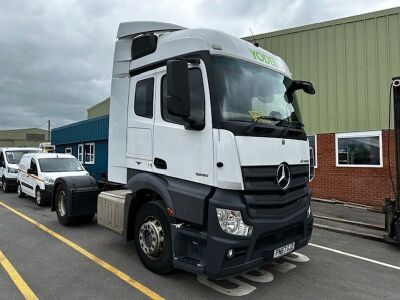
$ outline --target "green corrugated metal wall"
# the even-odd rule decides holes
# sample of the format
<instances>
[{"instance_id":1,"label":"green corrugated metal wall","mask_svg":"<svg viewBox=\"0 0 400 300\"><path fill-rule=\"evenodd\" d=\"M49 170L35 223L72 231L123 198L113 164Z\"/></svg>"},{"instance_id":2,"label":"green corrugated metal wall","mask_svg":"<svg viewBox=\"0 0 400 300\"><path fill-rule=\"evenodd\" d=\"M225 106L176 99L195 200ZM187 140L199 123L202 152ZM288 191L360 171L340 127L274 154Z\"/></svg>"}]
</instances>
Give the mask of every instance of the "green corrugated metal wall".
<instances>
[{"instance_id":1,"label":"green corrugated metal wall","mask_svg":"<svg viewBox=\"0 0 400 300\"><path fill-rule=\"evenodd\" d=\"M388 114L389 88L392 76L400 76L400 7L388 10L280 31L255 36L256 41L265 49L283 58L289 66L295 78L312 81L317 91L316 96L306 96L299 92L303 120L309 133L316 133L339 132L384 129L388 128ZM252 41L253 37L247 37L246 40Z\"/></svg>"},{"instance_id":2,"label":"green corrugated metal wall","mask_svg":"<svg viewBox=\"0 0 400 300\"><path fill-rule=\"evenodd\" d=\"M109 97L101 102L87 109L87 118L90 119L91 119L102 116L109 115L110 99Z\"/></svg>"}]
</instances>

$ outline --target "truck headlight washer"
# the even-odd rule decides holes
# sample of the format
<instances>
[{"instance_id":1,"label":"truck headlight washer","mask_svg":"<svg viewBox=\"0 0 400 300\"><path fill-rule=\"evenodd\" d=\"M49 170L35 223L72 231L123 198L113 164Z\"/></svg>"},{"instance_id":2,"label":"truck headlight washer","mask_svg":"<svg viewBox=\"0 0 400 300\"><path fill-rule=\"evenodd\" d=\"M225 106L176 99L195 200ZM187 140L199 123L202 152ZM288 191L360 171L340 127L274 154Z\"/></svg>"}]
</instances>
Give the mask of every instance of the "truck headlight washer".
<instances>
[{"instance_id":1,"label":"truck headlight washer","mask_svg":"<svg viewBox=\"0 0 400 300\"><path fill-rule=\"evenodd\" d=\"M242 236L252 236L253 226L246 224L243 220L240 211L220 208L216 208L217 216L221 229L225 232L233 235Z\"/></svg>"}]
</instances>

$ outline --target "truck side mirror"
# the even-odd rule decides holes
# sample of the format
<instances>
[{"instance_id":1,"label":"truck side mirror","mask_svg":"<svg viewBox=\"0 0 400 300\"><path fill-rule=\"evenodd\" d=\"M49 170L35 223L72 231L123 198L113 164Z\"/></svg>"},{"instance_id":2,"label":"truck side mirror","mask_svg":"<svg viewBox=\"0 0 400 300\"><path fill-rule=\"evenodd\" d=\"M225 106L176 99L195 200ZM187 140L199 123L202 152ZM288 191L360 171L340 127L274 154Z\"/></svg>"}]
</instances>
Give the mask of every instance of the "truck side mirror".
<instances>
[{"instance_id":1,"label":"truck side mirror","mask_svg":"<svg viewBox=\"0 0 400 300\"><path fill-rule=\"evenodd\" d=\"M302 81L301 80L300 85L304 92L308 94L313 95L315 94L315 90L312 83L307 81Z\"/></svg>"},{"instance_id":2,"label":"truck side mirror","mask_svg":"<svg viewBox=\"0 0 400 300\"><path fill-rule=\"evenodd\" d=\"M189 118L190 114L190 95L189 82L188 65L186 61L180 60L168 60L167 63L167 107L169 114L181 117L185 119Z\"/></svg>"},{"instance_id":3,"label":"truck side mirror","mask_svg":"<svg viewBox=\"0 0 400 300\"><path fill-rule=\"evenodd\" d=\"M34 174L33 170L30 168L27 169L27 174Z\"/></svg>"},{"instance_id":4,"label":"truck side mirror","mask_svg":"<svg viewBox=\"0 0 400 300\"><path fill-rule=\"evenodd\" d=\"M306 93L311 95L315 94L315 90L312 83L307 81L293 80L291 84L287 89L286 93L285 93L291 103L292 99L292 96L295 91L301 89Z\"/></svg>"}]
</instances>

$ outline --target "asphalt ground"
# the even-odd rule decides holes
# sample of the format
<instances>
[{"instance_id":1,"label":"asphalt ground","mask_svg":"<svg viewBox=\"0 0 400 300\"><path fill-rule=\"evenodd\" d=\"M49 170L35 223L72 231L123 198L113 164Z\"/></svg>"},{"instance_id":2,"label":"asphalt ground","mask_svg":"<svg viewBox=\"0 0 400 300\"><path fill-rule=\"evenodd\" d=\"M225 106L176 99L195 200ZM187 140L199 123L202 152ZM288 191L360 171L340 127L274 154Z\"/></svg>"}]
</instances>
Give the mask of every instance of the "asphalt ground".
<instances>
[{"instance_id":1,"label":"asphalt ground","mask_svg":"<svg viewBox=\"0 0 400 300\"><path fill-rule=\"evenodd\" d=\"M274 264L266 266L258 270L220 281L213 281L181 271L176 271L166 276L158 276L145 269L139 259L132 243L124 244L119 235L97 225L95 221L88 225L71 227L64 227L58 223L56 215L47 207L41 208L30 198L20 199L14 194L0 193L0 299L23 299L23 295L29 295L29 289L38 299L140 299L161 297L168 299L229 299L239 295L245 299L400 299L400 247L326 231L315 229L310 245L300 250L300 254L281 259ZM6 268L1 252L15 271Z\"/></svg>"}]
</instances>

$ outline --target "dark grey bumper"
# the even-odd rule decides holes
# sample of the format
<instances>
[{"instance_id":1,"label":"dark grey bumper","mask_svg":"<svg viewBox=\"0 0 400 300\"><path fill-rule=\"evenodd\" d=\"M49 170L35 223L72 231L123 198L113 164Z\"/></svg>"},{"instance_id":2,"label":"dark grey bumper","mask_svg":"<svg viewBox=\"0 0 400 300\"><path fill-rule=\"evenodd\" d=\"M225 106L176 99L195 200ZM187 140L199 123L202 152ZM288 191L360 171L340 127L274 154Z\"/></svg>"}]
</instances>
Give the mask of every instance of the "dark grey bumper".
<instances>
[{"instance_id":1,"label":"dark grey bumper","mask_svg":"<svg viewBox=\"0 0 400 300\"><path fill-rule=\"evenodd\" d=\"M209 201L208 210L208 222L207 229L181 228L172 228L175 257L175 266L190 272L202 273L214 278L221 278L239 274L261 266L273 261L274 250L294 242L296 250L306 246L311 237L313 221L312 216L307 217L307 209L311 200L309 194L303 198L299 199L300 203L295 210L281 216L249 217L248 208L239 191L217 190ZM248 237L235 236L224 232L219 225L216 213L216 207L236 210L240 210L245 223L253 226L253 234ZM235 255L231 258L227 258L227 253L230 248L234 250ZM190 262L194 266L190 268L186 262Z\"/></svg>"}]
</instances>

